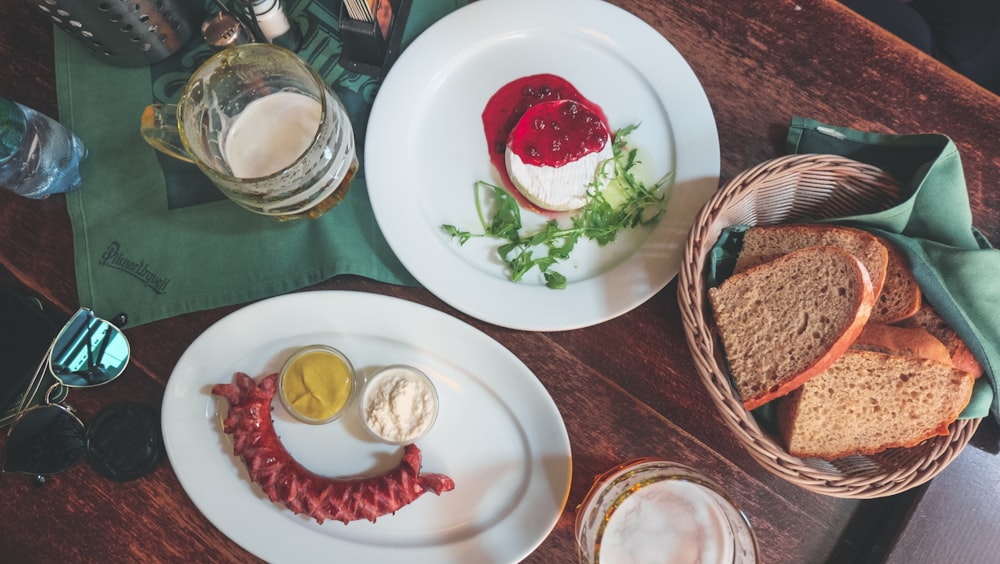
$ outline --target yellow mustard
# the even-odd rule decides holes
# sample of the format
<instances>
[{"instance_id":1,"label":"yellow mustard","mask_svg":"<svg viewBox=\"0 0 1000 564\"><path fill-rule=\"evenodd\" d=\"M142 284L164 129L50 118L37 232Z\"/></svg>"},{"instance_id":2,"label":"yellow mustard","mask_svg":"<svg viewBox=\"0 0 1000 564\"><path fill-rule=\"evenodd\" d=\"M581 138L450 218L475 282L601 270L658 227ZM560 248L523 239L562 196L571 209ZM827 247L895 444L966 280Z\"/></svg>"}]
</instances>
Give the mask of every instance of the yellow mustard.
<instances>
[{"instance_id":1,"label":"yellow mustard","mask_svg":"<svg viewBox=\"0 0 1000 564\"><path fill-rule=\"evenodd\" d=\"M333 416L343 409L351 395L353 382L350 369L343 360L334 354L322 350L309 352L295 359L287 368L283 378L281 391L288 406L306 418L317 420L325 420Z\"/></svg>"}]
</instances>

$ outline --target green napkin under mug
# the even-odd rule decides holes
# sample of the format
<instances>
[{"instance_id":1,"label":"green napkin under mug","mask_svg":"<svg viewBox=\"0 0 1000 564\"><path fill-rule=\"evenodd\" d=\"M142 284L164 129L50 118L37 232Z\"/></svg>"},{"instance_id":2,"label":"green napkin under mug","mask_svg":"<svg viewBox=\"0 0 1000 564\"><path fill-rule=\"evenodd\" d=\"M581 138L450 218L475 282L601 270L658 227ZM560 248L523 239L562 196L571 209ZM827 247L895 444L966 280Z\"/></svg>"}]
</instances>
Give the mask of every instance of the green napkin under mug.
<instances>
[{"instance_id":1,"label":"green napkin under mug","mask_svg":"<svg viewBox=\"0 0 1000 564\"><path fill-rule=\"evenodd\" d=\"M278 222L242 209L221 195L196 167L156 152L140 138L139 120L144 108L152 102L175 103L192 71L214 52L198 37L168 59L145 68L121 68L106 64L86 51L84 45L58 30L55 34L56 72L60 117L83 141L90 152L82 165L83 187L66 198L73 229L75 264L80 303L103 315L128 314L129 327L189 312L261 299L292 291L343 274L355 274L391 284L417 285L388 247L375 220L364 179L364 136L371 105L380 84L378 79L349 71L340 66L339 0L285 0L285 14L303 33L300 55L329 83L344 103L351 118L362 166L344 201L319 219ZM465 4L465 0L422 0L412 3L403 38L404 47L433 22Z\"/></svg>"}]
</instances>

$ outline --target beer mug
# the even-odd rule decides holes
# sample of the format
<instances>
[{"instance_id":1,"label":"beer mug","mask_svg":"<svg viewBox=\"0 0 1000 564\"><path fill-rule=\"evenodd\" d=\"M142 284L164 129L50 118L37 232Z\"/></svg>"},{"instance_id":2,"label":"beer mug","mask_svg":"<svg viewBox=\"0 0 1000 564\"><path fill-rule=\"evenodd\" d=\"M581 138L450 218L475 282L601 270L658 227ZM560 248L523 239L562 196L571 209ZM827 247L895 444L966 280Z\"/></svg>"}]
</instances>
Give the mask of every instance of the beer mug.
<instances>
[{"instance_id":1,"label":"beer mug","mask_svg":"<svg viewBox=\"0 0 1000 564\"><path fill-rule=\"evenodd\" d=\"M315 71L292 51L270 44L252 43L232 47L215 54L197 69L189 79L177 104L152 104L142 114L141 135L152 147L171 156L196 164L227 197L248 210L280 220L306 217L315 219L343 200L358 168L358 161L352 127L343 104Z\"/></svg>"}]
</instances>

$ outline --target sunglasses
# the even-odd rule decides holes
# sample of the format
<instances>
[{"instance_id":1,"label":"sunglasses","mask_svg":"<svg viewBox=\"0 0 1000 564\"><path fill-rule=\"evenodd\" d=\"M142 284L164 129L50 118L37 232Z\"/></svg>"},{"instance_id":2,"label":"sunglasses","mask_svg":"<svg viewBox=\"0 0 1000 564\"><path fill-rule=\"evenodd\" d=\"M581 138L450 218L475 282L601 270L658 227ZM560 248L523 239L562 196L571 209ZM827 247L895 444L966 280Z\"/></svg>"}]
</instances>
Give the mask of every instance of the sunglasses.
<instances>
[{"instance_id":1,"label":"sunglasses","mask_svg":"<svg viewBox=\"0 0 1000 564\"><path fill-rule=\"evenodd\" d=\"M129 343L120 328L108 321L98 318L88 308L81 308L70 319L55 337L39 364L10 424L2 468L3 472L18 472L32 475L40 483L44 483L46 476L67 470L81 460L94 445L93 434L73 412L72 408L61 403L69 389L96 387L111 382L123 373L130 357ZM31 407L44 386L54 378L55 382L45 388L43 400Z\"/></svg>"}]
</instances>

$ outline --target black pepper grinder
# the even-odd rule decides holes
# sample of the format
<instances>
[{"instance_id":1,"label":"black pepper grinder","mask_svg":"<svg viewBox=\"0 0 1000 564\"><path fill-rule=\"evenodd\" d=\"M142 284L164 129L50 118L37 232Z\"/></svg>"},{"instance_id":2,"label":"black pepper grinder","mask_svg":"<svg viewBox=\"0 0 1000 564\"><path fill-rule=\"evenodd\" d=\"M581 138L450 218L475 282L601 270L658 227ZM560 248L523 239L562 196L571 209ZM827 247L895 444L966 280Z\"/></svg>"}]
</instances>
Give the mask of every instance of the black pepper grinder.
<instances>
[{"instance_id":1,"label":"black pepper grinder","mask_svg":"<svg viewBox=\"0 0 1000 564\"><path fill-rule=\"evenodd\" d=\"M301 34L286 16L280 0L240 0L254 29L252 30L257 39L283 47L293 51L298 51L301 46Z\"/></svg>"}]
</instances>

